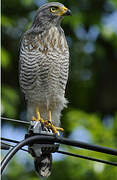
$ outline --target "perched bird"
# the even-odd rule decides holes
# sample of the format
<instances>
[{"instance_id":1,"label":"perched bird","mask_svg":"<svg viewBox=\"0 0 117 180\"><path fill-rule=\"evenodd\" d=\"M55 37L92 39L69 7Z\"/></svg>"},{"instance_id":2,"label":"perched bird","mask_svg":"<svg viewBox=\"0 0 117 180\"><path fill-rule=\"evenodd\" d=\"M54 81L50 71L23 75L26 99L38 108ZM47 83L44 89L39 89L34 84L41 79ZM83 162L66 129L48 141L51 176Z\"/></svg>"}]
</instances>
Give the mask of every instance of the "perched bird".
<instances>
[{"instance_id":1,"label":"perched bird","mask_svg":"<svg viewBox=\"0 0 117 180\"><path fill-rule=\"evenodd\" d=\"M25 96L27 103L27 116L29 121L34 120L39 121L44 124L48 128L52 128L53 133L57 134L58 130L64 130L60 126L60 118L62 109L66 106L67 102L65 98L65 90L68 77L69 63L69 51L64 32L60 25L62 20L64 16L71 15L71 11L62 4L57 2L50 2L52 3L47 3L40 7L37 12L31 27L26 31L23 37L21 42L20 53L20 72L19 79L21 88ZM49 176L49 170L45 172L40 172L40 176Z\"/></svg>"}]
</instances>

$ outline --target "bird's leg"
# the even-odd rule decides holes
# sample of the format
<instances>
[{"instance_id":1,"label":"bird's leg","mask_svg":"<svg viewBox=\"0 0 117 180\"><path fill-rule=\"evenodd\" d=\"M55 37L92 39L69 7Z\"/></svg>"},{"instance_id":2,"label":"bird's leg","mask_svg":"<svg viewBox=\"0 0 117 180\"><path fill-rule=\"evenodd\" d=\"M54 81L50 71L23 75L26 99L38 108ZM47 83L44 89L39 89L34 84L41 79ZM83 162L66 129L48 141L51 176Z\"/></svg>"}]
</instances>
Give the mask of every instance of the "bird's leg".
<instances>
[{"instance_id":1,"label":"bird's leg","mask_svg":"<svg viewBox=\"0 0 117 180\"><path fill-rule=\"evenodd\" d=\"M44 121L41 117L40 114L39 109L40 108L36 107L36 116L38 117L34 117L33 115L32 120L35 121L41 121L39 122L44 123Z\"/></svg>"},{"instance_id":2,"label":"bird's leg","mask_svg":"<svg viewBox=\"0 0 117 180\"><path fill-rule=\"evenodd\" d=\"M52 122L51 113L50 109L49 111L49 115L48 113L49 119L49 121Z\"/></svg>"}]
</instances>

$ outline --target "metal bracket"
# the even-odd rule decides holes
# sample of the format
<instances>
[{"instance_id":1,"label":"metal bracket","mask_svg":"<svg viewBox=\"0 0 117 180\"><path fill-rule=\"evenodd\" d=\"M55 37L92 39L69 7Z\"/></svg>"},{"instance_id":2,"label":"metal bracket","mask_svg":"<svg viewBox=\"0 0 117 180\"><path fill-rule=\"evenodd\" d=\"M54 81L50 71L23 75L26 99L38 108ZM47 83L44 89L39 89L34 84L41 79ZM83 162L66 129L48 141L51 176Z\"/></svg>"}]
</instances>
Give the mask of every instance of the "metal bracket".
<instances>
[{"instance_id":1,"label":"metal bracket","mask_svg":"<svg viewBox=\"0 0 117 180\"><path fill-rule=\"evenodd\" d=\"M57 151L59 147L59 144L57 143L53 143L51 144L47 142L45 145L45 143L39 144L38 143L29 145L28 149L30 154L34 157L39 157L45 154L50 154ZM28 132L25 136L25 138L27 138L35 135L39 135L42 136L40 135L54 136L54 135L51 129L48 129L45 127L39 122L35 121L31 121L30 124L30 128L29 126Z\"/></svg>"}]
</instances>

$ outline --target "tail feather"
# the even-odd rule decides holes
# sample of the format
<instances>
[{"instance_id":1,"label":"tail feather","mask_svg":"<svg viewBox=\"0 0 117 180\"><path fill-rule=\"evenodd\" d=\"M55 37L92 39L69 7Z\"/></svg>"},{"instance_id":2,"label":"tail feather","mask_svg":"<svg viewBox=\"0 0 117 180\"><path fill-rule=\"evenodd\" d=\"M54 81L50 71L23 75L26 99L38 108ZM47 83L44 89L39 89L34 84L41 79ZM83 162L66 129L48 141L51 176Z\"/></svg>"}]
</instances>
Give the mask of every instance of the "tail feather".
<instances>
[{"instance_id":1,"label":"tail feather","mask_svg":"<svg viewBox=\"0 0 117 180\"><path fill-rule=\"evenodd\" d=\"M45 177L46 177L50 176L52 168L52 154L42 154L42 156L34 159L36 160L34 161L36 173L40 176L44 178Z\"/></svg>"}]
</instances>

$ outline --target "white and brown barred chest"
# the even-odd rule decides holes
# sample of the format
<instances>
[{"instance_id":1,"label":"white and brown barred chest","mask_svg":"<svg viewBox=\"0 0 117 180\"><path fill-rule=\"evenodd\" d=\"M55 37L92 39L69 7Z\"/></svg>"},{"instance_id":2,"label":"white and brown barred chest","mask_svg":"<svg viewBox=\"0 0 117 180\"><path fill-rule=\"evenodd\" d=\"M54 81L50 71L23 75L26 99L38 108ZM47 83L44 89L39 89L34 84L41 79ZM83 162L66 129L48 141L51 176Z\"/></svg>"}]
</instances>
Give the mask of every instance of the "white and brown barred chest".
<instances>
[{"instance_id":1,"label":"white and brown barred chest","mask_svg":"<svg viewBox=\"0 0 117 180\"><path fill-rule=\"evenodd\" d=\"M66 40L64 36L64 31L60 33L56 27L52 27L48 32L49 33L43 33L39 35L31 36L24 40L24 45L22 45L20 56L21 62L20 83L23 90L26 96L30 96L27 98L32 98L47 95L55 95L59 94L64 96L65 90L66 85L68 77L69 61L69 52ZM29 74L26 76L27 72Z\"/></svg>"}]
</instances>

